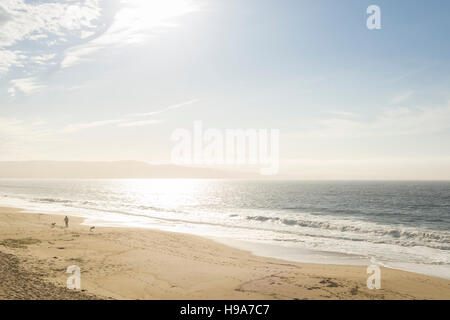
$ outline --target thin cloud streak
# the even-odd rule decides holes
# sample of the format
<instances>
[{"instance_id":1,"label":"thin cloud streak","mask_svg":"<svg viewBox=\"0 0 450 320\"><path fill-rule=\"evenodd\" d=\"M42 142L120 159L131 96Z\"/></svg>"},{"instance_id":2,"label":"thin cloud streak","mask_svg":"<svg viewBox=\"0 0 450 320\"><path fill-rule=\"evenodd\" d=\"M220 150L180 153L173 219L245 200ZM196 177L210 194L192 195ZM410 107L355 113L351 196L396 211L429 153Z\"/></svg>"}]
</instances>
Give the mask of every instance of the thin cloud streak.
<instances>
[{"instance_id":1,"label":"thin cloud streak","mask_svg":"<svg viewBox=\"0 0 450 320\"><path fill-rule=\"evenodd\" d=\"M192 100L169 106L165 108L158 110L145 113L140 113L130 114L127 116L132 117L143 117L150 116L163 113L171 110L178 109L185 106L191 105L199 101L199 99L192 99Z\"/></svg>"},{"instance_id":2,"label":"thin cloud streak","mask_svg":"<svg viewBox=\"0 0 450 320\"><path fill-rule=\"evenodd\" d=\"M143 121L137 121L133 122L121 123L117 126L121 127L137 127L149 125L162 123L165 121L161 120L145 120Z\"/></svg>"},{"instance_id":3,"label":"thin cloud streak","mask_svg":"<svg viewBox=\"0 0 450 320\"><path fill-rule=\"evenodd\" d=\"M120 119L116 119L102 120L84 123L72 124L66 127L61 131L64 133L71 133L85 129L96 128L115 124L119 127L135 127L156 124L164 122L165 121L160 119L156 119L133 121L130 120L131 117L144 117L151 116L172 110L178 109L188 105L190 105L198 101L198 99L194 99L181 103L169 106L163 109L147 113L129 114Z\"/></svg>"},{"instance_id":4,"label":"thin cloud streak","mask_svg":"<svg viewBox=\"0 0 450 320\"><path fill-rule=\"evenodd\" d=\"M399 104L405 101L411 97L415 92L413 90L409 90L409 91L403 93L396 96L391 100L391 104Z\"/></svg>"},{"instance_id":5,"label":"thin cloud streak","mask_svg":"<svg viewBox=\"0 0 450 320\"><path fill-rule=\"evenodd\" d=\"M85 123L72 124L63 129L62 132L66 133L70 133L86 129L101 127L108 125L121 123L125 121L120 119L117 119L113 120L103 120Z\"/></svg>"}]
</instances>

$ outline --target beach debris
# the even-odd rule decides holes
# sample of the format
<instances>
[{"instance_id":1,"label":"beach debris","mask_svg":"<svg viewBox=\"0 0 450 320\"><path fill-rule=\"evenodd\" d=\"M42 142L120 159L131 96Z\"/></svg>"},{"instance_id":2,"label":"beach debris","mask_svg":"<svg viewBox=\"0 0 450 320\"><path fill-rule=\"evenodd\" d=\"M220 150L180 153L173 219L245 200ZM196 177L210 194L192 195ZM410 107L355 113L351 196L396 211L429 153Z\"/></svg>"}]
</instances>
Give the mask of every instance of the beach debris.
<instances>
[{"instance_id":1,"label":"beach debris","mask_svg":"<svg viewBox=\"0 0 450 320\"><path fill-rule=\"evenodd\" d=\"M56 225L56 223L52 223L51 226L53 229Z\"/></svg>"},{"instance_id":2,"label":"beach debris","mask_svg":"<svg viewBox=\"0 0 450 320\"><path fill-rule=\"evenodd\" d=\"M95 230L95 226L91 226L93 227L90 227L90 232L94 232Z\"/></svg>"}]
</instances>

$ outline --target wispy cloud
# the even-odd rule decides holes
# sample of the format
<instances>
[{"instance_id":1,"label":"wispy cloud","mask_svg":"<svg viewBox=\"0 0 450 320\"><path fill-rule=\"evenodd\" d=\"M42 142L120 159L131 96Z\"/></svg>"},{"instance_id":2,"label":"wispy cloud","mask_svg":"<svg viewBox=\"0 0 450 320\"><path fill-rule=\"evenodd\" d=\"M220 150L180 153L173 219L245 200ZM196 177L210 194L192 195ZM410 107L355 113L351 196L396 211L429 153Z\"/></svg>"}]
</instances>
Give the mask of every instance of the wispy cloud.
<instances>
[{"instance_id":1,"label":"wispy cloud","mask_svg":"<svg viewBox=\"0 0 450 320\"><path fill-rule=\"evenodd\" d=\"M52 138L52 134L49 130L44 128L45 123L41 121L35 121L31 123L27 123L23 121L12 118L8 118L0 117L0 160L5 160L12 159L8 157L14 157L14 159L21 158L26 158L34 155L34 148L37 148L37 143L44 141L48 141Z\"/></svg>"},{"instance_id":2,"label":"wispy cloud","mask_svg":"<svg viewBox=\"0 0 450 320\"><path fill-rule=\"evenodd\" d=\"M302 125L303 129L294 135L299 138L349 138L372 137L382 137L404 135L415 135L437 133L450 129L450 101L447 105L436 107L413 108L401 107L392 108L379 114L371 119L364 119L363 115L353 118L343 117L339 117L317 120L315 121L311 119Z\"/></svg>"},{"instance_id":3,"label":"wispy cloud","mask_svg":"<svg viewBox=\"0 0 450 320\"><path fill-rule=\"evenodd\" d=\"M67 68L80 63L84 61L89 61L89 56L99 50L101 48L94 46L88 45L85 45L81 46L72 48L67 51L65 56L61 63L61 68Z\"/></svg>"},{"instance_id":4,"label":"wispy cloud","mask_svg":"<svg viewBox=\"0 0 450 320\"><path fill-rule=\"evenodd\" d=\"M7 73L11 68L15 66L22 67L24 64L24 59L26 58L22 53L22 52L17 50L13 51L9 50L1 50L1 47L0 50L0 76L1 76Z\"/></svg>"},{"instance_id":5,"label":"wispy cloud","mask_svg":"<svg viewBox=\"0 0 450 320\"><path fill-rule=\"evenodd\" d=\"M1 6L0 7L0 26L1 26L7 22L7 21L11 19L11 17L5 9Z\"/></svg>"},{"instance_id":6,"label":"wispy cloud","mask_svg":"<svg viewBox=\"0 0 450 320\"><path fill-rule=\"evenodd\" d=\"M47 86L40 84L39 84L36 78L31 77L29 78L15 79L10 81L11 86L8 91L11 96L16 96L18 92L20 92L26 95L37 92L41 90Z\"/></svg>"},{"instance_id":7,"label":"wispy cloud","mask_svg":"<svg viewBox=\"0 0 450 320\"><path fill-rule=\"evenodd\" d=\"M55 58L58 49L55 45L65 43L68 36L81 39L86 33L97 28L96 24L101 14L100 0L47 1L49 2L18 0L2 0L0 4L0 76L9 72L12 67L18 67L25 68L29 62L41 64ZM41 48L44 40L48 52L36 54L36 51L28 51L26 44L30 42L40 42ZM17 51L16 47L25 48Z\"/></svg>"},{"instance_id":8,"label":"wispy cloud","mask_svg":"<svg viewBox=\"0 0 450 320\"><path fill-rule=\"evenodd\" d=\"M408 71L393 78L386 80L386 82L390 84L399 82L409 78L417 75L423 72L432 68L435 64L431 64L423 66L409 70Z\"/></svg>"},{"instance_id":9,"label":"wispy cloud","mask_svg":"<svg viewBox=\"0 0 450 320\"><path fill-rule=\"evenodd\" d=\"M160 1L138 0L122 0L122 5L116 14L113 22L106 32L101 35L82 45L67 50L64 58L61 63L61 68L67 68L88 60L93 53L110 48L134 44L142 43L158 31L176 26L174 19L187 14L198 10L198 7L193 0L168 0Z\"/></svg>"},{"instance_id":10,"label":"wispy cloud","mask_svg":"<svg viewBox=\"0 0 450 320\"><path fill-rule=\"evenodd\" d=\"M414 94L414 92L413 90L409 90L409 91L402 93L394 97L390 102L392 104L399 104L405 101L409 98Z\"/></svg>"},{"instance_id":11,"label":"wispy cloud","mask_svg":"<svg viewBox=\"0 0 450 320\"><path fill-rule=\"evenodd\" d=\"M113 16L112 23L108 23L102 7L111 5L112 1L98 0L73 0L59 1L47 0L39 1L17 0L2 0L0 4L0 77L6 75L14 68L23 70L23 78L39 77L42 67L58 64L62 68L70 67L92 58L94 53L132 44L142 43L159 32L177 26L175 18L197 11L199 7L196 0L166 0L162 1L138 0L120 0ZM9 91L11 95L15 95L19 89L20 85L12 87ZM30 43L40 48L38 50L29 50ZM31 88L27 93L32 93Z\"/></svg>"},{"instance_id":12,"label":"wispy cloud","mask_svg":"<svg viewBox=\"0 0 450 320\"><path fill-rule=\"evenodd\" d=\"M358 116L358 114L350 112L338 111L331 111L328 113L340 116L349 117L354 117Z\"/></svg>"},{"instance_id":13,"label":"wispy cloud","mask_svg":"<svg viewBox=\"0 0 450 320\"><path fill-rule=\"evenodd\" d=\"M177 104L175 104L159 110L146 113L140 113L124 115L124 116L118 119L102 120L95 121L91 122L71 124L62 129L62 133L71 133L82 130L86 129L95 128L101 127L109 125L116 125L119 127L137 127L149 125L158 124L165 121L161 119L135 120L131 120L131 118L135 118L150 117L154 115L160 114L168 111L178 109L184 106L190 105L198 101L200 101L197 98Z\"/></svg>"},{"instance_id":14,"label":"wispy cloud","mask_svg":"<svg viewBox=\"0 0 450 320\"><path fill-rule=\"evenodd\" d=\"M159 114L176 109L178 109L186 106L191 105L199 101L199 99L194 99L173 105L157 110L144 113L140 113L130 114L127 116L132 117L142 117L151 116Z\"/></svg>"},{"instance_id":15,"label":"wispy cloud","mask_svg":"<svg viewBox=\"0 0 450 320\"><path fill-rule=\"evenodd\" d=\"M30 37L44 34L48 35L50 34L58 37L62 37L74 31L80 32L88 28L95 28L94 22L101 16L100 0L84 0L49 2L31 2L23 0L2 0L1 5L0 3L2 15L7 17L0 30L0 47L6 47L14 45L21 41L30 39Z\"/></svg>"},{"instance_id":16,"label":"wispy cloud","mask_svg":"<svg viewBox=\"0 0 450 320\"><path fill-rule=\"evenodd\" d=\"M37 64L48 64L49 61L54 59L56 57L56 53L51 53L49 54L37 55L30 58L30 62L31 61Z\"/></svg>"},{"instance_id":17,"label":"wispy cloud","mask_svg":"<svg viewBox=\"0 0 450 320\"><path fill-rule=\"evenodd\" d=\"M154 119L152 120L147 120L137 121L131 122L121 123L117 126L122 127L137 127L144 126L148 125L157 124L164 122L165 121L161 120Z\"/></svg>"},{"instance_id":18,"label":"wispy cloud","mask_svg":"<svg viewBox=\"0 0 450 320\"><path fill-rule=\"evenodd\" d=\"M125 121L120 119L116 119L114 120L103 120L90 122L73 124L69 125L62 130L62 132L66 133L70 133L78 131L85 129L101 127L113 124L117 124Z\"/></svg>"}]
</instances>

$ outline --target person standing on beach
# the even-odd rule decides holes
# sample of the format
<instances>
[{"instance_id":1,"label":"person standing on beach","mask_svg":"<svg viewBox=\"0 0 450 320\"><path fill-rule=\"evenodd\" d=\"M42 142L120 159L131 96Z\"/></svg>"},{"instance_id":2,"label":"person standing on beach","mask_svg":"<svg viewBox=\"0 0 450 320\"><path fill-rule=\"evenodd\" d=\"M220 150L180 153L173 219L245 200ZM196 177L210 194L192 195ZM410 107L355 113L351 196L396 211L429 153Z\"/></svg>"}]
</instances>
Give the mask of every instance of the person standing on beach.
<instances>
[{"instance_id":1,"label":"person standing on beach","mask_svg":"<svg viewBox=\"0 0 450 320\"><path fill-rule=\"evenodd\" d=\"M68 228L69 224L69 220L68 216L65 216L64 220L65 224L65 227Z\"/></svg>"}]
</instances>

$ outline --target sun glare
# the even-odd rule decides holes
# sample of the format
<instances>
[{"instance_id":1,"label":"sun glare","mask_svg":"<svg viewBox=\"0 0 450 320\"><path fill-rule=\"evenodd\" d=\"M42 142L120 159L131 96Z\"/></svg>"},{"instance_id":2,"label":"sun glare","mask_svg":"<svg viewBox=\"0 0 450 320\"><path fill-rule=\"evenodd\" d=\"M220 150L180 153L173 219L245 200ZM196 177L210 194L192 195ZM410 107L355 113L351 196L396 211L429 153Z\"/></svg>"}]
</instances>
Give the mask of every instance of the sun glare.
<instances>
[{"instance_id":1,"label":"sun glare","mask_svg":"<svg viewBox=\"0 0 450 320\"><path fill-rule=\"evenodd\" d=\"M115 16L114 22L106 33L91 43L97 46L102 46L111 43L141 43L145 41L152 32L157 32L159 28L172 27L177 26L177 18L187 14L198 10L198 5L191 0L131 0L124 3L123 7Z\"/></svg>"},{"instance_id":2,"label":"sun glare","mask_svg":"<svg viewBox=\"0 0 450 320\"><path fill-rule=\"evenodd\" d=\"M196 7L192 1L186 0L151 0L153 1L145 0L134 0L130 3L136 7L149 23L152 24L165 22L167 20L195 11Z\"/></svg>"}]
</instances>

